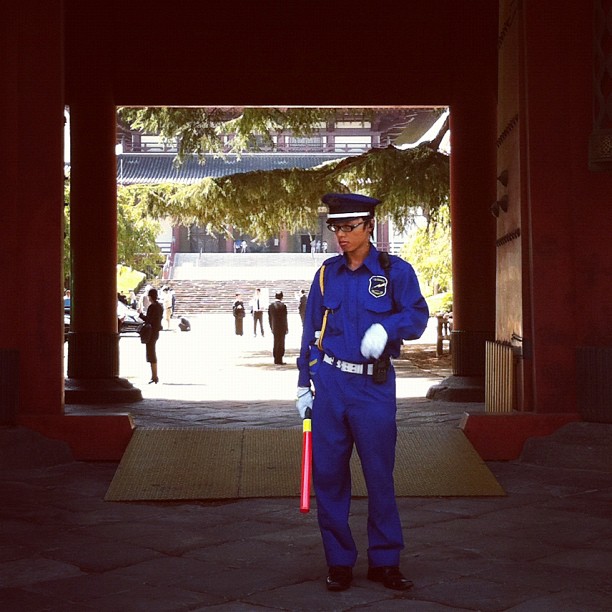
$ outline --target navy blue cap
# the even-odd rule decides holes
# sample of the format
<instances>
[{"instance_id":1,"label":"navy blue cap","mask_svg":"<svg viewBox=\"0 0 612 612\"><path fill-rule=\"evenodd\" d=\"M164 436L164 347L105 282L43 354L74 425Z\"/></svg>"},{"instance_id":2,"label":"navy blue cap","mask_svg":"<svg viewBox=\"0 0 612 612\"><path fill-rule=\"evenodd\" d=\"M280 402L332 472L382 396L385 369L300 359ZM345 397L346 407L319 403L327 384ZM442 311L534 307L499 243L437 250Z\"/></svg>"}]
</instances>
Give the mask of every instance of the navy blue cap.
<instances>
[{"instance_id":1,"label":"navy blue cap","mask_svg":"<svg viewBox=\"0 0 612 612\"><path fill-rule=\"evenodd\" d=\"M380 200L354 193L328 193L321 198L323 203L327 204L329 211L327 217L329 219L352 218L359 217L374 216L374 211L376 206L382 202Z\"/></svg>"}]
</instances>

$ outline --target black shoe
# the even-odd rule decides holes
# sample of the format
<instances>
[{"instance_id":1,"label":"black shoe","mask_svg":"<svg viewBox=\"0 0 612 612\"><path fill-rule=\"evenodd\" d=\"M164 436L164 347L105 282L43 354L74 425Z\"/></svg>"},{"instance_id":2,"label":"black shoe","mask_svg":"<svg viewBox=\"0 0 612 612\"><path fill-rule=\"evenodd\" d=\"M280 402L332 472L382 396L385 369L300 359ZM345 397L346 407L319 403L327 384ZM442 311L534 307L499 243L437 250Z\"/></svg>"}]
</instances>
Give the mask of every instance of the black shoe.
<instances>
[{"instance_id":1,"label":"black shoe","mask_svg":"<svg viewBox=\"0 0 612 612\"><path fill-rule=\"evenodd\" d=\"M383 566L381 567L371 567L368 569L367 578L372 581L381 582L387 588L397 590L406 590L412 588L413 584L412 582L403 576L398 567L394 566Z\"/></svg>"},{"instance_id":2,"label":"black shoe","mask_svg":"<svg viewBox=\"0 0 612 612\"><path fill-rule=\"evenodd\" d=\"M350 587L352 580L352 568L348 566L331 566L330 565L326 582L326 586L329 591L342 591L347 589Z\"/></svg>"},{"instance_id":3,"label":"black shoe","mask_svg":"<svg viewBox=\"0 0 612 612\"><path fill-rule=\"evenodd\" d=\"M151 383L157 384L159 381L158 377L153 377L149 382L148 384L153 384Z\"/></svg>"}]
</instances>

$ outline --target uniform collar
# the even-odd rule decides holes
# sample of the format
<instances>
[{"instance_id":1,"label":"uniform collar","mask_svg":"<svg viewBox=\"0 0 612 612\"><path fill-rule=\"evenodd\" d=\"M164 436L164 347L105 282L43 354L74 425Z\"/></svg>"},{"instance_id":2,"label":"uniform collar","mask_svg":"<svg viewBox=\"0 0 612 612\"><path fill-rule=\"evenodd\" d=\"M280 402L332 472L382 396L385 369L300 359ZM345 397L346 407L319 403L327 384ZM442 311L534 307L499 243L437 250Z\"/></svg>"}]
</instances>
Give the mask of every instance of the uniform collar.
<instances>
[{"instance_id":1,"label":"uniform collar","mask_svg":"<svg viewBox=\"0 0 612 612\"><path fill-rule=\"evenodd\" d=\"M369 272L378 274L383 271L378 258L379 252L371 242L370 244L369 252L362 265L366 267ZM346 255L343 255L343 263L344 267L348 270L350 269L347 264L347 260Z\"/></svg>"}]
</instances>

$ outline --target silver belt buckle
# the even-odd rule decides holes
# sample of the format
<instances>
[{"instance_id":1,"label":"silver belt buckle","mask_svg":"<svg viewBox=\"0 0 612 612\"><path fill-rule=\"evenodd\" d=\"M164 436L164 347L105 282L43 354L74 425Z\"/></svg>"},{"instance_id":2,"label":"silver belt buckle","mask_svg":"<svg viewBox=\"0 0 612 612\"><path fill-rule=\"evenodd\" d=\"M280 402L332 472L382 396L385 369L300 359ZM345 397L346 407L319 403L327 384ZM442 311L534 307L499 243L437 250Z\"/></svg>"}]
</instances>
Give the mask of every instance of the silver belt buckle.
<instances>
[{"instance_id":1,"label":"silver belt buckle","mask_svg":"<svg viewBox=\"0 0 612 612\"><path fill-rule=\"evenodd\" d=\"M363 372L363 368L361 364L359 364L349 363L345 362L346 370L347 372L355 374L360 374Z\"/></svg>"}]
</instances>

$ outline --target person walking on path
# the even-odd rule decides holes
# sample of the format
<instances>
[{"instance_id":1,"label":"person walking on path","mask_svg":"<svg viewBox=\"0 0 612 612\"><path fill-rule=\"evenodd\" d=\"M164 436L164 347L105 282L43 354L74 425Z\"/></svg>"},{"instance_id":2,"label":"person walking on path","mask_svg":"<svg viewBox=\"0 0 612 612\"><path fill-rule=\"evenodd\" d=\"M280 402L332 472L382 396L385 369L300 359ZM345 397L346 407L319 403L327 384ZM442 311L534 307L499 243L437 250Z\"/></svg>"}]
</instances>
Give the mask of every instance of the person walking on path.
<instances>
[{"instance_id":1,"label":"person walking on path","mask_svg":"<svg viewBox=\"0 0 612 612\"><path fill-rule=\"evenodd\" d=\"M281 290L275 294L275 301L271 303L268 312L269 323L273 336L273 357L275 365L285 365L283 359L285 352L285 337L288 332L288 320L287 307L282 301L284 296Z\"/></svg>"},{"instance_id":2,"label":"person walking on path","mask_svg":"<svg viewBox=\"0 0 612 612\"><path fill-rule=\"evenodd\" d=\"M399 570L400 556L404 544L393 479L397 430L395 373L390 358L399 356L402 339L418 339L426 328L429 313L412 266L398 257L379 252L370 241L374 228L374 210L379 200L356 194L327 194L321 199L329 208L327 228L335 234L342 254L328 259L316 274L310 289L299 356L297 362L299 372L296 406L303 419L307 408L312 409L313 476L318 518L328 569L326 584L329 591L341 591L350 587L358 553L349 524L351 493L350 459L354 445L359 455L368 492L368 579L382 583L389 589L404 590L413 586Z\"/></svg>"},{"instance_id":3,"label":"person walking on path","mask_svg":"<svg viewBox=\"0 0 612 612\"><path fill-rule=\"evenodd\" d=\"M257 336L257 324L259 323L262 338L264 336L263 319L263 314L265 307L263 296L261 294L261 289L257 288L251 304L251 310L253 314L254 330L254 336Z\"/></svg>"},{"instance_id":4,"label":"person walking on path","mask_svg":"<svg viewBox=\"0 0 612 612\"><path fill-rule=\"evenodd\" d=\"M172 301L173 293L168 286L164 286L162 291L163 295L163 317L166 322L166 329L169 330L171 329L171 320L173 312L173 306Z\"/></svg>"},{"instance_id":5,"label":"person walking on path","mask_svg":"<svg viewBox=\"0 0 612 612\"><path fill-rule=\"evenodd\" d=\"M163 307L158 301L158 291L154 288L150 288L147 294L149 305L145 313L140 312L139 317L151 326L151 333L146 343L146 360L150 363L151 371L151 379L148 384L155 383L159 383L156 350L156 343L159 337L159 333L162 329Z\"/></svg>"},{"instance_id":6,"label":"person walking on path","mask_svg":"<svg viewBox=\"0 0 612 612\"><path fill-rule=\"evenodd\" d=\"M299 304L299 312L302 323L303 326L304 322L306 311L307 298L306 291L302 289L300 293Z\"/></svg>"},{"instance_id":7,"label":"person walking on path","mask_svg":"<svg viewBox=\"0 0 612 612\"><path fill-rule=\"evenodd\" d=\"M149 292L152 288L152 286L148 284L146 286L142 296L141 297L138 309L138 313L146 314L148 308L150 303Z\"/></svg>"},{"instance_id":8,"label":"person walking on path","mask_svg":"<svg viewBox=\"0 0 612 612\"><path fill-rule=\"evenodd\" d=\"M243 336L243 323L245 315L245 311L244 302L240 298L240 293L235 293L235 300L232 306L232 310L235 323L235 334L239 336Z\"/></svg>"}]
</instances>

